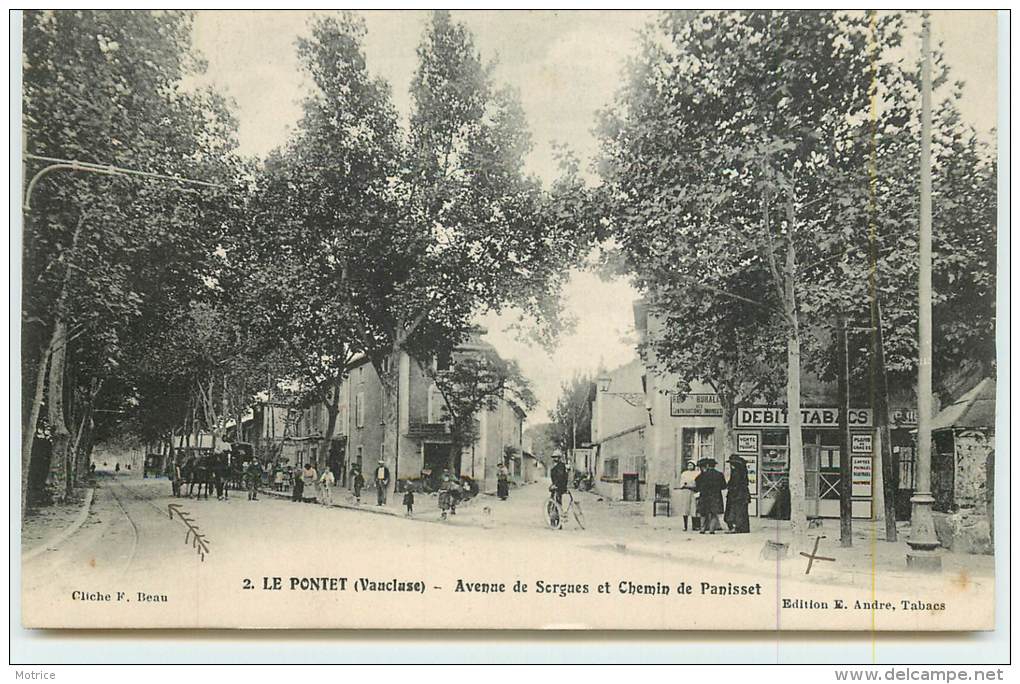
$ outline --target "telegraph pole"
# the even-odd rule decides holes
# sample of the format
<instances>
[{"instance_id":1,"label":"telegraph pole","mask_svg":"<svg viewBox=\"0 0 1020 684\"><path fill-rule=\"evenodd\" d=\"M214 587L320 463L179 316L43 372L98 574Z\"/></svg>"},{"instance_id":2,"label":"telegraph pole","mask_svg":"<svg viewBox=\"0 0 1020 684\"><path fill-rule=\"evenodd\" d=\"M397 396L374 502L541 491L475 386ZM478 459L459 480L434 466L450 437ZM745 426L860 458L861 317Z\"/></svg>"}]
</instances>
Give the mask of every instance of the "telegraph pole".
<instances>
[{"instance_id":1,"label":"telegraph pole","mask_svg":"<svg viewBox=\"0 0 1020 684\"><path fill-rule=\"evenodd\" d=\"M841 313L837 321L838 336L836 341L837 349L839 408L839 444L840 454L839 461L840 483L839 491L840 505L840 542L842 547L852 547L852 485L851 452L852 440L849 434L848 416L849 408L849 359L847 321Z\"/></svg>"},{"instance_id":2,"label":"telegraph pole","mask_svg":"<svg viewBox=\"0 0 1020 684\"><path fill-rule=\"evenodd\" d=\"M941 559L935 550L940 546L935 533L932 511L933 498L931 490L932 357L932 253L931 164L931 93L932 87L929 13L924 11L922 17L922 136L920 148L920 218L919 251L919 345L917 398L918 404L918 430L916 464L916 489L912 500L911 534L907 542L910 548L906 558L908 567L920 570L941 571Z\"/></svg>"}]
</instances>

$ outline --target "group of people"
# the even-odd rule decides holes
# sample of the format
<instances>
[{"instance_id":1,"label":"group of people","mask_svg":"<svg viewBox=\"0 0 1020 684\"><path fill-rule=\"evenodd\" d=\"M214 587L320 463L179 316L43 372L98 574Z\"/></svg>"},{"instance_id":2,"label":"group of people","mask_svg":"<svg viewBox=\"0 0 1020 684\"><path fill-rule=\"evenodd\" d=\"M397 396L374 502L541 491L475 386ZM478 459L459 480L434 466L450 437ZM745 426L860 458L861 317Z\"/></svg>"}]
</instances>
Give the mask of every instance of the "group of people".
<instances>
[{"instance_id":1,"label":"group of people","mask_svg":"<svg viewBox=\"0 0 1020 684\"><path fill-rule=\"evenodd\" d=\"M700 534L712 534L722 529L719 518L722 516L730 534L749 533L748 507L750 502L750 493L747 466L745 460L734 453L727 459L730 466L730 476L728 481L716 468L717 460L705 457L696 463L688 462L680 479L679 512L683 517L684 531L688 530L689 521L694 530L700 528ZM723 490L726 494L724 503Z\"/></svg>"},{"instance_id":2,"label":"group of people","mask_svg":"<svg viewBox=\"0 0 1020 684\"><path fill-rule=\"evenodd\" d=\"M291 474L292 485L291 500L297 502L314 500L323 505L333 505L333 491L337 483L337 477L330 466L326 465L320 474L310 462L300 466L295 466ZM391 476L388 468L381 459L372 475L377 497L377 506L385 505ZM350 482L356 502L360 504L362 492L365 485L365 479L360 464L354 464L350 472ZM280 490L284 482L284 472L279 470L275 480ZM313 496L306 495L314 492L317 485L317 493Z\"/></svg>"}]
</instances>

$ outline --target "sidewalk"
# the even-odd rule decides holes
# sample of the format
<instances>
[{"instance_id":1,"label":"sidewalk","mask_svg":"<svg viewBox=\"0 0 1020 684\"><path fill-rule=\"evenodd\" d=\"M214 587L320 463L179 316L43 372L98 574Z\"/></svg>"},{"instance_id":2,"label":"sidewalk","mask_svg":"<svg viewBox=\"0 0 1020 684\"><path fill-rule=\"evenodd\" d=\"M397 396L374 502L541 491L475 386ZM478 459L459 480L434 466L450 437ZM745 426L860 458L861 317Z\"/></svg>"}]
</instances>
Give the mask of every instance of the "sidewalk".
<instances>
[{"instance_id":1,"label":"sidewalk","mask_svg":"<svg viewBox=\"0 0 1020 684\"><path fill-rule=\"evenodd\" d=\"M584 510L585 530L579 529L573 519L565 521L562 530L550 530L544 519L544 504L549 495L547 482L540 482L512 488L507 501L483 493L464 503L442 525L529 529L536 534L578 534L594 546L614 549L620 553L650 556L696 565L737 567L751 573L804 578L808 560L799 553L812 551L815 537L821 537L816 555L836 560L814 560L810 574L811 581L861 586L915 581L917 574L907 571L905 562L910 523L899 523L897 542L885 543L884 522L853 520L853 545L847 549L839 545L839 520L827 519L808 531L807 548L789 548L787 558L781 562L761 556L767 541L790 542L789 522L752 518L750 534L731 535L721 531L713 536L683 529L681 516L650 518L650 502L609 501L592 492L571 492ZM943 575L961 583L994 581L994 557L942 552ZM375 490L365 489L359 506L349 491L338 488L333 491L334 507L404 518L401 494L389 493L387 505L377 507ZM441 521L436 494L416 493L413 520L436 523ZM264 492L287 499L290 493Z\"/></svg>"},{"instance_id":2,"label":"sidewalk","mask_svg":"<svg viewBox=\"0 0 1020 684\"><path fill-rule=\"evenodd\" d=\"M442 522L437 493L426 494L416 491L414 499L413 515L407 516L403 500L403 493L388 492L386 503L382 505L377 505L377 491L373 488L364 487L359 503L350 490L340 487L333 487L331 507L381 515L386 515L427 522ZM473 509L478 500L494 498L481 494L459 505L456 515L448 517L447 523L454 524L468 512ZM262 488L259 495L289 500L291 496L291 490L278 491ZM312 500L309 505L318 505L319 487L305 490L305 501Z\"/></svg>"}]
</instances>

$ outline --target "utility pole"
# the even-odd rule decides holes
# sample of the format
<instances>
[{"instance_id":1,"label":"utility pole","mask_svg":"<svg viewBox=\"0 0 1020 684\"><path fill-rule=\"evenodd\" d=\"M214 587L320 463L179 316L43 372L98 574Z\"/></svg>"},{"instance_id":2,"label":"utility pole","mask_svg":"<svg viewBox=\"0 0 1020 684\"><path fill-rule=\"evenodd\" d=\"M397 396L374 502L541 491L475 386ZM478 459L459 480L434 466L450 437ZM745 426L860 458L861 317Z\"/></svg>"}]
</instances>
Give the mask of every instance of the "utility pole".
<instances>
[{"instance_id":1,"label":"utility pole","mask_svg":"<svg viewBox=\"0 0 1020 684\"><path fill-rule=\"evenodd\" d=\"M839 408L838 414L839 442L839 461L840 483L839 491L840 503L840 542L842 547L852 547L852 500L851 443L848 418L849 406L849 377L847 321L841 314L837 322L838 337L836 341L837 349Z\"/></svg>"},{"instance_id":2,"label":"utility pole","mask_svg":"<svg viewBox=\"0 0 1020 684\"><path fill-rule=\"evenodd\" d=\"M906 558L908 567L932 572L941 570L941 559L936 550L939 544L935 531L932 511L931 472L932 374L932 220L931 197L931 93L932 87L929 13L924 11L922 17L922 136L920 150L920 214L919 247L919 344L917 400L918 404L918 428L916 464L916 489L912 500L911 534L907 542L910 548Z\"/></svg>"}]
</instances>

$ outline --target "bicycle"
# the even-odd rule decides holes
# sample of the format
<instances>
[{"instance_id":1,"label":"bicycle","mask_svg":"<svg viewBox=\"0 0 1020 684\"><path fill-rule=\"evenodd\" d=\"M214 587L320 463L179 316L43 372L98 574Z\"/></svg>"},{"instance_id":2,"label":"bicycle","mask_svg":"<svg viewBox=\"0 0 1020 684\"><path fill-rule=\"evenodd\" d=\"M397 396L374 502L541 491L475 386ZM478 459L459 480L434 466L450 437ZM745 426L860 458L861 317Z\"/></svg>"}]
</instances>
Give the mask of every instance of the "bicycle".
<instances>
[{"instance_id":1,"label":"bicycle","mask_svg":"<svg viewBox=\"0 0 1020 684\"><path fill-rule=\"evenodd\" d=\"M556 501L555 496L555 488L550 488L550 498L546 501L545 508L545 515L546 521L551 529L562 529L563 525L563 521L571 512L580 530L585 529L584 522L584 516L579 502L577 502L569 491L564 492L568 498L568 502L565 507Z\"/></svg>"}]
</instances>

